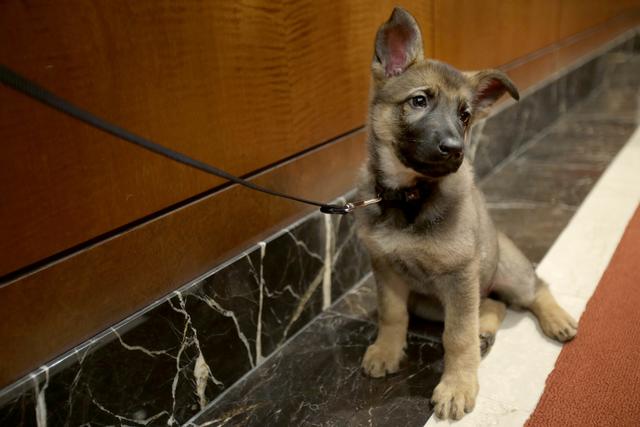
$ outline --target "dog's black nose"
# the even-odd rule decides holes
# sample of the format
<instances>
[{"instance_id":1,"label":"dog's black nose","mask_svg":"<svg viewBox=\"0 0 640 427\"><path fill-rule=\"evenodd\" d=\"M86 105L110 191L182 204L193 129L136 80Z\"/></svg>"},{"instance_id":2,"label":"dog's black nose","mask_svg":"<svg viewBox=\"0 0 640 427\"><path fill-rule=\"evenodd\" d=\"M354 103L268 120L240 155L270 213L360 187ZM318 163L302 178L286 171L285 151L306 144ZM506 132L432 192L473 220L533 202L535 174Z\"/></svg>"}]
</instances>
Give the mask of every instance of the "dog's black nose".
<instances>
[{"instance_id":1,"label":"dog's black nose","mask_svg":"<svg viewBox=\"0 0 640 427\"><path fill-rule=\"evenodd\" d=\"M462 156L464 148L463 142L457 139L453 138L448 138L441 141L438 146L441 155L446 158L459 158Z\"/></svg>"}]
</instances>

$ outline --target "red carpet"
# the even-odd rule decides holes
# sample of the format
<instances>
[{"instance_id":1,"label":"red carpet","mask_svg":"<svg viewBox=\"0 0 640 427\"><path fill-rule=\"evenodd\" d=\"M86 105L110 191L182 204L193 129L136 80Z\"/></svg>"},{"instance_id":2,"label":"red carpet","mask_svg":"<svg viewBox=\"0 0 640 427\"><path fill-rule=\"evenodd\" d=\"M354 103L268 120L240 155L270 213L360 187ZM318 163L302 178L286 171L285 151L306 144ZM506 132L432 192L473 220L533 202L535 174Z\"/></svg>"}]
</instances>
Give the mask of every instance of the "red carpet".
<instances>
[{"instance_id":1,"label":"red carpet","mask_svg":"<svg viewBox=\"0 0 640 427\"><path fill-rule=\"evenodd\" d=\"M623 237L581 319L576 339L564 347L559 356L554 370L547 379L545 390L534 412L526 423L527 427L542 426L640 426L640 208L638 208L628 225Z\"/></svg>"}]
</instances>

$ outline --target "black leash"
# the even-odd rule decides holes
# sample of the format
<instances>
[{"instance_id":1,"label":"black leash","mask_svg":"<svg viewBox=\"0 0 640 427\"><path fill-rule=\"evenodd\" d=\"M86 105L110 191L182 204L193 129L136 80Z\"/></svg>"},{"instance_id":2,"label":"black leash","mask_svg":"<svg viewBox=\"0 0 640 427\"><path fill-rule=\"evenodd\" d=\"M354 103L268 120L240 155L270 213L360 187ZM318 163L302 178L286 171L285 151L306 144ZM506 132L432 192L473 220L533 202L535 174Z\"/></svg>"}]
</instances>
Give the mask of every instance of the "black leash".
<instances>
[{"instance_id":1,"label":"black leash","mask_svg":"<svg viewBox=\"0 0 640 427\"><path fill-rule=\"evenodd\" d=\"M364 206L379 202L380 198L349 203L342 205L326 204L286 194L260 186L230 174L225 171L134 134L68 102L27 79L14 72L0 63L0 81L11 88L63 113L103 131L165 157L254 190L275 196L314 206L320 207L320 211L326 214L347 214L357 207Z\"/></svg>"}]
</instances>

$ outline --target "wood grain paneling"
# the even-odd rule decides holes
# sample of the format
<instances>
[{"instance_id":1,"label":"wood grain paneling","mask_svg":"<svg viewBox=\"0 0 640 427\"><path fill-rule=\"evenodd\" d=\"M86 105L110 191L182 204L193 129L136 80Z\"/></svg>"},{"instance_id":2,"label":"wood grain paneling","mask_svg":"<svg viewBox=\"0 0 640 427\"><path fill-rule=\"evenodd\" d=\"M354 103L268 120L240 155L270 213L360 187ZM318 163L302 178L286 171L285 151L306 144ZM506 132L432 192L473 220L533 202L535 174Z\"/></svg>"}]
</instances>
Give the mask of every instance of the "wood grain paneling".
<instances>
[{"instance_id":1,"label":"wood grain paneling","mask_svg":"<svg viewBox=\"0 0 640 427\"><path fill-rule=\"evenodd\" d=\"M379 1L374 8L368 0L334 1L267 1L179 2L149 0L132 2L122 1L0 2L0 61L71 101L126 128L175 149L243 176L363 125L365 114L373 38L378 25L385 20L396 1ZM0 92L0 139L3 145L0 160L0 276L154 212L220 184L220 180L191 171L92 130L1 87ZM408 0L401 3L414 12L429 35L430 1Z\"/></svg>"},{"instance_id":2,"label":"wood grain paneling","mask_svg":"<svg viewBox=\"0 0 640 427\"><path fill-rule=\"evenodd\" d=\"M590 0L487 0L480 1L470 0L434 0L433 41L433 52L435 57L463 69L476 69L496 67L555 43L570 36L601 24L620 14L625 14L640 7L640 0L622 0L612 1Z\"/></svg>"},{"instance_id":3,"label":"wood grain paneling","mask_svg":"<svg viewBox=\"0 0 640 427\"><path fill-rule=\"evenodd\" d=\"M569 66L584 58L626 31L640 24L640 9L612 19L606 24L593 31L589 30L554 44L544 49L545 53L534 52L529 58L513 61L500 68L507 72L510 77L522 93L528 89L540 83L543 78L550 76L565 69ZM501 102L510 102L509 99L504 98Z\"/></svg>"},{"instance_id":4,"label":"wood grain paneling","mask_svg":"<svg viewBox=\"0 0 640 427\"><path fill-rule=\"evenodd\" d=\"M613 1L591 0L563 0L557 4L559 11L559 25L558 38L562 39L596 26L618 15L623 14L634 8L640 7L640 1L636 0L617 0Z\"/></svg>"},{"instance_id":5,"label":"wood grain paneling","mask_svg":"<svg viewBox=\"0 0 640 427\"><path fill-rule=\"evenodd\" d=\"M461 69L478 69L495 67L558 41L557 29L559 17L557 0L485 0L481 1L469 0L435 0L434 16L434 53L436 58L452 64Z\"/></svg>"}]
</instances>

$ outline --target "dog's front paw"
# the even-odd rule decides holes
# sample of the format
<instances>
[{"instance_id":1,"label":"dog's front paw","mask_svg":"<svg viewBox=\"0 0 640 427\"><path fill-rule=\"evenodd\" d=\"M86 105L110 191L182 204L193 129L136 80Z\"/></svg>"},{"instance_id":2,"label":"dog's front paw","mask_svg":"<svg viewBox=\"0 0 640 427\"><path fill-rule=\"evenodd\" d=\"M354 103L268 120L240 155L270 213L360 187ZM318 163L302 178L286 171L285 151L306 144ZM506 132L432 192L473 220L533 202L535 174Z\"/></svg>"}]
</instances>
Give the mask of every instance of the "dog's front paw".
<instances>
[{"instance_id":1,"label":"dog's front paw","mask_svg":"<svg viewBox=\"0 0 640 427\"><path fill-rule=\"evenodd\" d=\"M404 356L404 352L403 348L396 349L389 346L385 346L375 343L370 345L365 353L362 364L365 373L370 376L375 378L384 377L387 373L391 374L396 372L399 370L399 366Z\"/></svg>"},{"instance_id":2,"label":"dog's front paw","mask_svg":"<svg viewBox=\"0 0 640 427\"><path fill-rule=\"evenodd\" d=\"M547 336L561 342L565 342L574 338L577 333L577 323L570 314L569 314L558 306L557 309L548 313L543 317L540 318L540 324L543 331Z\"/></svg>"},{"instance_id":3,"label":"dog's front paw","mask_svg":"<svg viewBox=\"0 0 640 427\"><path fill-rule=\"evenodd\" d=\"M471 412L475 406L475 402L478 391L478 384L476 374L469 374L468 378L443 378L435 389L431 400L434 407L434 411L437 417L441 419L449 419L459 420L467 413Z\"/></svg>"}]
</instances>

